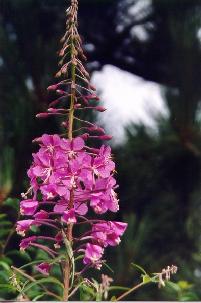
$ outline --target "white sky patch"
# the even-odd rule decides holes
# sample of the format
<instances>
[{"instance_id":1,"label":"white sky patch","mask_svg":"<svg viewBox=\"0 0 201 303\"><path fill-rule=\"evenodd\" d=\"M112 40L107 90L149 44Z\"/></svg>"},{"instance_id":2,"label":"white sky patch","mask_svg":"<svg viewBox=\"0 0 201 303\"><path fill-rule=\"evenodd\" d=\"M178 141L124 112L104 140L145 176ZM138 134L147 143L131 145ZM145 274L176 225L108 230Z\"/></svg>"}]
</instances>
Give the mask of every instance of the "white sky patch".
<instances>
[{"instance_id":1,"label":"white sky patch","mask_svg":"<svg viewBox=\"0 0 201 303\"><path fill-rule=\"evenodd\" d=\"M160 116L165 117L169 117L169 112L162 95L162 87L155 83L147 81L139 77L111 65L105 65L101 71L93 72L92 81L96 87L103 103L102 104L107 108L106 112L98 114L99 123L105 126L107 131L113 136L113 144L121 144L125 139L125 134L124 127L128 125L132 122L143 124L149 128L153 132L157 133L157 126L156 117Z\"/></svg>"},{"instance_id":2,"label":"white sky patch","mask_svg":"<svg viewBox=\"0 0 201 303\"><path fill-rule=\"evenodd\" d=\"M135 4L130 7L129 11L130 15L137 16L139 16L139 14L144 14L144 11L149 10L151 9L152 5L152 1L150 0L138 0Z\"/></svg>"},{"instance_id":3,"label":"white sky patch","mask_svg":"<svg viewBox=\"0 0 201 303\"><path fill-rule=\"evenodd\" d=\"M4 62L3 58L1 56L0 58L0 67L3 66Z\"/></svg>"},{"instance_id":4,"label":"white sky patch","mask_svg":"<svg viewBox=\"0 0 201 303\"><path fill-rule=\"evenodd\" d=\"M149 38L149 34L145 28L146 27L142 26L138 25L139 26L135 26L131 29L131 33L134 38L136 36L140 41L144 42L148 40Z\"/></svg>"},{"instance_id":5,"label":"white sky patch","mask_svg":"<svg viewBox=\"0 0 201 303\"><path fill-rule=\"evenodd\" d=\"M196 35L197 35L197 38L200 44L201 44L201 28L199 28Z\"/></svg>"},{"instance_id":6,"label":"white sky patch","mask_svg":"<svg viewBox=\"0 0 201 303\"><path fill-rule=\"evenodd\" d=\"M31 77L27 77L25 81L25 84L30 91L32 91L34 89L34 85Z\"/></svg>"}]
</instances>

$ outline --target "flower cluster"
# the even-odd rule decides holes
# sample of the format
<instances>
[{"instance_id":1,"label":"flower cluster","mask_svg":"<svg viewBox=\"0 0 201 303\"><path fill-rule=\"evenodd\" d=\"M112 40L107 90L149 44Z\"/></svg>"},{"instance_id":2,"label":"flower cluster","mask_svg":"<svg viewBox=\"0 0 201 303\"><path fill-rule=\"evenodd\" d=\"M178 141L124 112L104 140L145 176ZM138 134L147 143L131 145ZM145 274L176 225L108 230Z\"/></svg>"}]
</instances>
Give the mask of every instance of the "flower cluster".
<instances>
[{"instance_id":1,"label":"flower cluster","mask_svg":"<svg viewBox=\"0 0 201 303\"><path fill-rule=\"evenodd\" d=\"M71 140L61 138L57 135L44 135L36 140L40 143L40 150L33 155L33 162L28 172L31 186L29 190L33 197L20 202L20 208L21 214L30 217L26 220L17 221L17 232L23 236L33 226L37 226L46 225L59 230L63 226L70 224L75 224L81 220L89 221L84 217L87 213L90 206L96 214L103 214L107 211L117 212L119 208L117 196L115 192L116 185L116 181L114 177L115 164L112 160L110 147L104 145L99 149L88 151L84 141L81 137L77 137ZM93 220L92 228L89 235L90 241L85 247L85 256L83 260L84 264L93 264L97 266L103 254L104 248L109 245L113 246L119 244L121 236L127 227L125 223L97 220ZM43 248L42 244L36 243L44 236L32 236L21 240L20 249L25 249L31 245ZM54 247L59 248L63 240L60 230L55 237L43 237L54 243ZM54 250L48 247L44 249L54 256Z\"/></svg>"},{"instance_id":2,"label":"flower cluster","mask_svg":"<svg viewBox=\"0 0 201 303\"><path fill-rule=\"evenodd\" d=\"M101 112L106 111L104 107L97 105L99 99L95 92L95 88L91 85L89 75L82 62L85 57L83 53L81 40L77 28L78 0L71 0L71 5L67 11L66 33L60 41L64 44L59 54L60 58L59 64L60 68L55 77L63 77L61 81L48 87L48 90L54 98L46 112L37 114L37 118L44 118L54 115L64 118L61 124L64 133L60 135L49 135L45 134L35 140L39 145L39 151L33 155L33 161L28 173L30 181L30 187L20 203L20 212L28 218L17 222L17 231L20 235L24 236L31 230L40 228L42 233L45 229L46 234L35 234L24 238L20 244L20 249L24 250L32 246L43 250L53 259L62 255L64 246L66 250L65 257L62 261L64 292L64 301L68 301L69 278L72 284L74 275L70 272L74 265L75 256L82 256L84 265L83 270L91 266L100 269L102 262L105 247L118 245L121 237L127 227L127 223L106 221L93 216L102 215L108 211L115 212L119 210L117 195L115 191L117 185L114 177L115 169L115 164L112 159L110 147L103 145L99 148L88 147L88 139L110 140L111 136L107 135L102 127L80 118L79 114L80 110L93 110ZM48 275L53 263L45 261L35 267L43 275ZM87 226L81 235L79 225ZM47 229L42 228L47 227L53 230L47 234ZM78 233L78 237L73 236Z\"/></svg>"}]
</instances>

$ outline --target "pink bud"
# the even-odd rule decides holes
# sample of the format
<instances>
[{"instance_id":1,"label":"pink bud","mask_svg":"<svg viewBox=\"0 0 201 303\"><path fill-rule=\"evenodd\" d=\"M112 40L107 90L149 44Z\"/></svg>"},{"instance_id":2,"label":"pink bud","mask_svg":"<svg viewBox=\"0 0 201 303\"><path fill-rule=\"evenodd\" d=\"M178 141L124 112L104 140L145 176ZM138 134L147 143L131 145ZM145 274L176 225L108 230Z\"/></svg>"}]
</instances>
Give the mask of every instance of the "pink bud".
<instances>
[{"instance_id":1,"label":"pink bud","mask_svg":"<svg viewBox=\"0 0 201 303\"><path fill-rule=\"evenodd\" d=\"M52 108L48 108L48 112L53 113L57 113L58 111L58 109Z\"/></svg>"},{"instance_id":2,"label":"pink bud","mask_svg":"<svg viewBox=\"0 0 201 303\"><path fill-rule=\"evenodd\" d=\"M59 56L61 56L61 58L64 54L64 49L61 49L60 53L59 51Z\"/></svg>"},{"instance_id":3,"label":"pink bud","mask_svg":"<svg viewBox=\"0 0 201 303\"><path fill-rule=\"evenodd\" d=\"M99 136L99 139L104 140L111 140L113 137L109 135L102 135L104 136Z\"/></svg>"},{"instance_id":4,"label":"pink bud","mask_svg":"<svg viewBox=\"0 0 201 303\"><path fill-rule=\"evenodd\" d=\"M105 133L104 129L100 127L95 126L93 127L89 127L88 128L87 127L88 131L93 132L98 132L104 134L105 134Z\"/></svg>"},{"instance_id":5,"label":"pink bud","mask_svg":"<svg viewBox=\"0 0 201 303\"><path fill-rule=\"evenodd\" d=\"M97 106L95 107L94 108L94 109L100 112L102 112L106 111L106 108L105 108L101 106Z\"/></svg>"},{"instance_id":6,"label":"pink bud","mask_svg":"<svg viewBox=\"0 0 201 303\"><path fill-rule=\"evenodd\" d=\"M58 71L55 76L57 78L59 78L61 75L61 71Z\"/></svg>"},{"instance_id":7,"label":"pink bud","mask_svg":"<svg viewBox=\"0 0 201 303\"><path fill-rule=\"evenodd\" d=\"M46 118L50 115L47 113L40 113L36 115L36 118Z\"/></svg>"},{"instance_id":8,"label":"pink bud","mask_svg":"<svg viewBox=\"0 0 201 303\"><path fill-rule=\"evenodd\" d=\"M53 101L48 105L51 107L57 105L59 103L60 99L64 98L63 97L59 97L59 98Z\"/></svg>"},{"instance_id":9,"label":"pink bud","mask_svg":"<svg viewBox=\"0 0 201 303\"><path fill-rule=\"evenodd\" d=\"M80 136L83 140L87 140L89 138L89 134L87 133L85 133Z\"/></svg>"},{"instance_id":10,"label":"pink bud","mask_svg":"<svg viewBox=\"0 0 201 303\"><path fill-rule=\"evenodd\" d=\"M47 88L48 91L56 90L58 86L57 84L53 85L52 85Z\"/></svg>"},{"instance_id":11,"label":"pink bud","mask_svg":"<svg viewBox=\"0 0 201 303\"><path fill-rule=\"evenodd\" d=\"M67 64L65 64L61 69L61 73L64 74L67 72Z\"/></svg>"},{"instance_id":12,"label":"pink bud","mask_svg":"<svg viewBox=\"0 0 201 303\"><path fill-rule=\"evenodd\" d=\"M63 95L67 93L63 90L57 89L56 92L61 95Z\"/></svg>"},{"instance_id":13,"label":"pink bud","mask_svg":"<svg viewBox=\"0 0 201 303\"><path fill-rule=\"evenodd\" d=\"M41 141L41 137L38 137L34 139L31 141L34 143L40 143Z\"/></svg>"},{"instance_id":14,"label":"pink bud","mask_svg":"<svg viewBox=\"0 0 201 303\"><path fill-rule=\"evenodd\" d=\"M88 95L84 97L89 100L91 99L98 100L99 100L99 97L95 94L91 95Z\"/></svg>"},{"instance_id":15,"label":"pink bud","mask_svg":"<svg viewBox=\"0 0 201 303\"><path fill-rule=\"evenodd\" d=\"M76 108L80 108L82 106L80 105L82 104L78 103L74 105L75 110Z\"/></svg>"}]
</instances>

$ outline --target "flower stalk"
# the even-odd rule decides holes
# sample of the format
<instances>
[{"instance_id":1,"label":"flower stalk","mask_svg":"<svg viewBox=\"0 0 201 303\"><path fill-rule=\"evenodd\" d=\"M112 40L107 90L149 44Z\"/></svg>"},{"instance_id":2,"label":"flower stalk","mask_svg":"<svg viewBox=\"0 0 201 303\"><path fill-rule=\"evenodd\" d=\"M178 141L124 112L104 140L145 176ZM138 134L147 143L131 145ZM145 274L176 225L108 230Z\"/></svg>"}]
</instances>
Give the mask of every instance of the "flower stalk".
<instances>
[{"instance_id":1,"label":"flower stalk","mask_svg":"<svg viewBox=\"0 0 201 303\"><path fill-rule=\"evenodd\" d=\"M34 140L40 147L38 152L33 155L33 162L27 174L30 179L30 187L20 203L21 214L29 218L17 222L17 232L23 236L34 226L39 227L44 224L52 228L52 233L47 236L31 236L21 241L20 248L24 250L32 246L39 248L46 252L53 260L62 253L63 248L66 252L66 258L58 264L62 269L63 301L68 301L70 289L72 295L80 282L80 277L84 275L86 270L91 267L101 269L104 251L107 246L117 246L120 242L120 238L126 230L127 224L122 222L108 221L100 219L91 219L87 214L90 207L98 217L108 211L115 212L119 211L118 199L115 190L117 186L115 178L115 164L112 158L110 147L103 145L99 148L88 147L88 139L110 140L111 136L107 135L102 127L79 118L79 110L92 110L104 112L105 108L96 104L100 100L95 93L96 89L90 84L90 77L83 64L84 57L81 40L77 28L78 0L71 0L71 4L67 12L66 32L61 41L63 45L59 55L61 59L59 63L60 68L56 75L57 78L63 77L61 81L47 88L58 97L50 103L46 112L37 114L37 118L44 118L54 115L65 118L61 125L64 130L62 134L49 135L45 134ZM36 266L36 270L45 275L49 275L52 267L57 264L50 262L43 262ZM81 258L84 266L80 272L79 279L75 279L75 261ZM79 231L80 224L85 225L85 231L74 240L73 233L74 227ZM79 121L79 128L75 129L74 120ZM41 242L43 240L48 243Z\"/></svg>"}]
</instances>

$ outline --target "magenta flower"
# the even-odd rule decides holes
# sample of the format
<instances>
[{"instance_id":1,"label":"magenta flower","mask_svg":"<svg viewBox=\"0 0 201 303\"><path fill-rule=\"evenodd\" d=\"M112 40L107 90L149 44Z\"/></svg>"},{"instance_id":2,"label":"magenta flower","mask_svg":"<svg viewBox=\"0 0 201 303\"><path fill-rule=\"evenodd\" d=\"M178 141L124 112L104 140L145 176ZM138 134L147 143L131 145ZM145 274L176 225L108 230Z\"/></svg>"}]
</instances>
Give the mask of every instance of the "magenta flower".
<instances>
[{"instance_id":1,"label":"magenta flower","mask_svg":"<svg viewBox=\"0 0 201 303\"><path fill-rule=\"evenodd\" d=\"M23 215L32 215L36 212L38 205L38 201L30 200L32 199L26 199L28 200L24 200L20 202L20 213Z\"/></svg>"},{"instance_id":2,"label":"magenta flower","mask_svg":"<svg viewBox=\"0 0 201 303\"><path fill-rule=\"evenodd\" d=\"M51 265L48 263L44 262L40 264L36 266L35 265L36 270L43 274L43 275L48 276L51 269Z\"/></svg>"},{"instance_id":3,"label":"magenta flower","mask_svg":"<svg viewBox=\"0 0 201 303\"><path fill-rule=\"evenodd\" d=\"M99 262L102 257L104 250L101 246L88 243L87 243L85 251L85 255L83 260L84 264L88 265L92 264L95 265Z\"/></svg>"},{"instance_id":4,"label":"magenta flower","mask_svg":"<svg viewBox=\"0 0 201 303\"><path fill-rule=\"evenodd\" d=\"M37 238L36 236L32 236L27 238L26 238L21 241L20 246L20 250L24 250L28 248Z\"/></svg>"},{"instance_id":5,"label":"magenta flower","mask_svg":"<svg viewBox=\"0 0 201 303\"><path fill-rule=\"evenodd\" d=\"M81 47L81 41L76 27L78 0L72 0L67 14L70 20L67 24L67 31L63 38L64 44L60 53L62 66L55 77L65 76L60 82L49 86L48 90L53 91L57 97L49 106L47 112L39 113L37 117L44 118L54 115L65 117L60 126L65 130L61 136L55 134L51 135L45 134L33 141L39 143L39 150L33 154L33 161L27 173L30 180L30 188L23 196L24 200L20 204L21 214L31 216L31 220L18 220L16 229L18 233L24 236L31 226L46 227L50 234L43 236L31 236L21 241L20 248L25 249L32 245L42 250L53 259L60 255L60 247L63 255L63 245L69 245L68 249L75 255L84 250L85 254L82 262L88 267L100 268L105 247L117 245L126 228L126 223L90 219L87 215L94 211L97 216L103 214L108 211L115 212L119 210L119 201L115 191L117 187L115 176L115 164L112 158L110 147L103 145L99 148L88 147L88 139L110 140L111 136L105 133L104 129L93 123L80 119L76 112L85 109L91 109L101 112L106 111L103 106L95 104L99 99L95 92L95 88L90 84L89 75L81 61L83 54ZM65 266L63 274L64 279L73 279L70 270L74 257L67 262L62 261L60 265ZM50 263L44 262L35 267L44 275L48 275L51 267ZM78 224L85 224L90 230L85 229L84 235L79 235L76 230ZM79 129L74 129L75 124L79 125ZM68 301L67 294L64 301ZM74 239L74 230L77 235ZM66 62L67 57L71 59ZM65 133L67 138L63 138Z\"/></svg>"},{"instance_id":6,"label":"magenta flower","mask_svg":"<svg viewBox=\"0 0 201 303\"><path fill-rule=\"evenodd\" d=\"M92 236L95 242L96 242L100 245L104 246L105 247L109 245L111 246L115 246L119 244L120 242L120 236L122 236L125 231L127 227L127 224L122 222L117 222L107 221L109 222L102 223L98 223L93 225L92 230Z\"/></svg>"},{"instance_id":7,"label":"magenta flower","mask_svg":"<svg viewBox=\"0 0 201 303\"><path fill-rule=\"evenodd\" d=\"M32 224L33 226L34 220L28 219L30 220L22 220L17 222L17 226L16 229L17 233L23 236L25 236L25 232L31 227Z\"/></svg>"},{"instance_id":8,"label":"magenta flower","mask_svg":"<svg viewBox=\"0 0 201 303\"><path fill-rule=\"evenodd\" d=\"M40 220L47 219L49 216L48 212L44 210L40 210L39 212L35 213L34 218Z\"/></svg>"},{"instance_id":9,"label":"magenta flower","mask_svg":"<svg viewBox=\"0 0 201 303\"><path fill-rule=\"evenodd\" d=\"M75 215L75 210L73 209L69 209L71 210L64 211L62 218L62 221L67 223L68 224L76 223L77 221Z\"/></svg>"}]
</instances>

